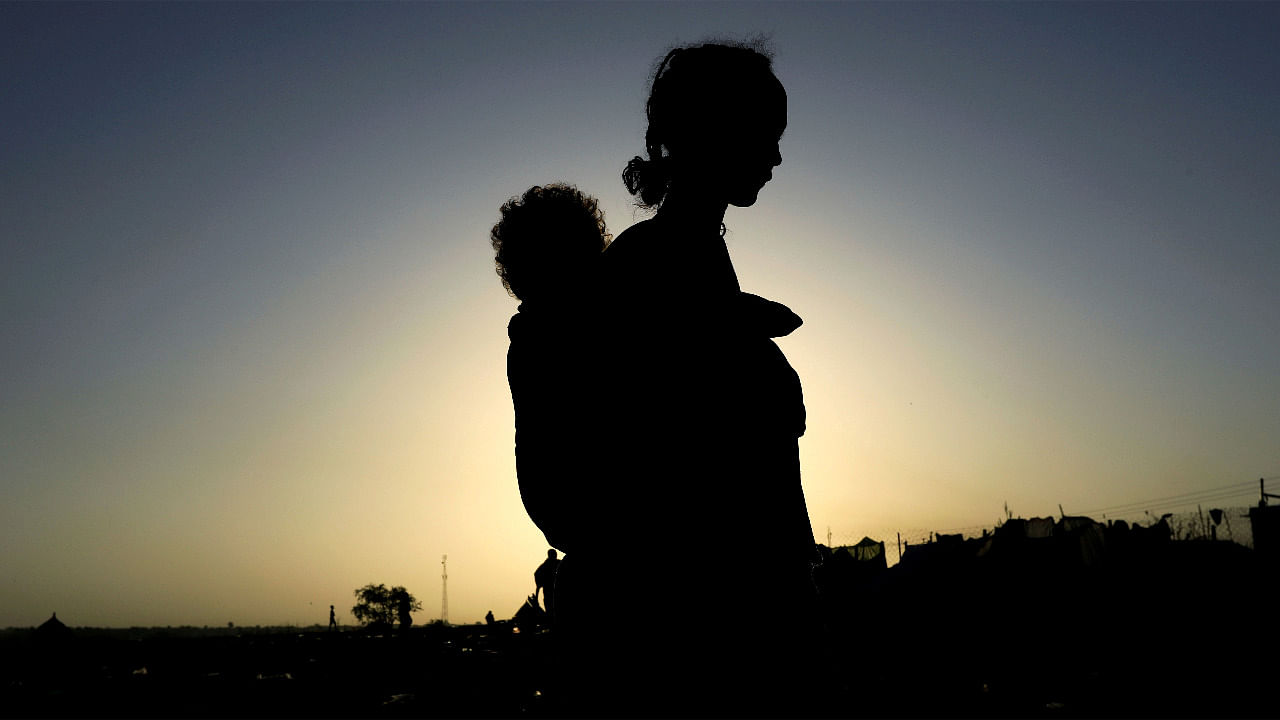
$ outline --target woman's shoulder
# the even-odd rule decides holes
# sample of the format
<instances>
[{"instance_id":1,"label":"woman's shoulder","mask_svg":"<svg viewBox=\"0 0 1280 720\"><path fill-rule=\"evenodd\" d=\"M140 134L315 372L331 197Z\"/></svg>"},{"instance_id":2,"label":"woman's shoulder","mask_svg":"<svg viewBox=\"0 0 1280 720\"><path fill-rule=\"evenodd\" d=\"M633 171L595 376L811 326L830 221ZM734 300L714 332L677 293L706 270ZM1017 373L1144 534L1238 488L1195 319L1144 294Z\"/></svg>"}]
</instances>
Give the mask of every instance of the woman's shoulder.
<instances>
[{"instance_id":1,"label":"woman's shoulder","mask_svg":"<svg viewBox=\"0 0 1280 720\"><path fill-rule=\"evenodd\" d=\"M601 265L604 285L602 289L607 292L611 290L629 292L631 283L653 278L654 273L661 269L661 257L665 254L661 251L662 235L657 224L652 220L644 220L628 228L618 235L602 254Z\"/></svg>"},{"instance_id":2,"label":"woman's shoulder","mask_svg":"<svg viewBox=\"0 0 1280 720\"><path fill-rule=\"evenodd\" d=\"M629 227L617 236L604 251L604 257L611 262L640 258L652 253L660 243L662 239L661 229L655 219L650 218L639 222Z\"/></svg>"}]
</instances>

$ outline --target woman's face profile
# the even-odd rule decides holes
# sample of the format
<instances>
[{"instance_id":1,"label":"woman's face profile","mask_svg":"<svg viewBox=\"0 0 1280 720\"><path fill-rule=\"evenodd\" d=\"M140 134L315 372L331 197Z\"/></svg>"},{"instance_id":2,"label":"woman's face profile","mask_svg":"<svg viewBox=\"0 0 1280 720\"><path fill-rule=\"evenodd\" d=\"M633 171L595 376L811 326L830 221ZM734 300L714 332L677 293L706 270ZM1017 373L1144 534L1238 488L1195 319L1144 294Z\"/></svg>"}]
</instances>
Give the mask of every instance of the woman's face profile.
<instances>
[{"instance_id":1,"label":"woman's face profile","mask_svg":"<svg viewBox=\"0 0 1280 720\"><path fill-rule=\"evenodd\" d=\"M713 130L706 139L706 154L702 159L709 176L705 179L714 185L725 202L736 207L750 207L756 202L759 192L772 177L772 170L781 164L780 141L787 124L786 94L775 78L769 77L771 87L756 87L754 92L745 92L724 108L717 132Z\"/></svg>"},{"instance_id":2,"label":"woman's face profile","mask_svg":"<svg viewBox=\"0 0 1280 720\"><path fill-rule=\"evenodd\" d=\"M785 125L785 114L781 123L749 123L738 137L727 168L727 199L730 204L739 207L749 207L755 203L760 191L772 178L772 169L781 164L780 141Z\"/></svg>"}]
</instances>

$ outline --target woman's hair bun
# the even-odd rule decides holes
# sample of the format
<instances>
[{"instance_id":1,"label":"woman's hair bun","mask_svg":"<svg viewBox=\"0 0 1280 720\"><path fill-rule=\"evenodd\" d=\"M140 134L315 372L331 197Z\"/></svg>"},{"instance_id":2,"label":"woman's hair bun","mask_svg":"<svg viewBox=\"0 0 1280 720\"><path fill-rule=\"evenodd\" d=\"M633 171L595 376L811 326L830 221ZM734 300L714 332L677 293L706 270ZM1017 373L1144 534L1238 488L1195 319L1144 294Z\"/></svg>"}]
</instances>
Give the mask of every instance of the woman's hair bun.
<instances>
[{"instance_id":1,"label":"woman's hair bun","mask_svg":"<svg viewBox=\"0 0 1280 720\"><path fill-rule=\"evenodd\" d=\"M638 196L640 205L651 207L661 204L669 187L670 177L668 162L665 157L655 160L648 160L640 156L635 156L627 164L622 175L625 186L630 194Z\"/></svg>"}]
</instances>

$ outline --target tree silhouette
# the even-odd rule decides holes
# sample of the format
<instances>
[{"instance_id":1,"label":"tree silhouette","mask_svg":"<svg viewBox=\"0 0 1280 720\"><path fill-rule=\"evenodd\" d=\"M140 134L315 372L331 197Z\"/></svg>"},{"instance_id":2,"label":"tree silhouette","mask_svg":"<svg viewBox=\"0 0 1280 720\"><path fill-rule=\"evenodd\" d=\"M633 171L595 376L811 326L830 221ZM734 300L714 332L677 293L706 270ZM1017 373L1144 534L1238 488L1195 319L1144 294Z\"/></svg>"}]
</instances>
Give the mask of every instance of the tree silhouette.
<instances>
[{"instance_id":1,"label":"tree silhouette","mask_svg":"<svg viewBox=\"0 0 1280 720\"><path fill-rule=\"evenodd\" d=\"M352 614L358 622L367 627L385 626L390 627L397 619L401 605L406 603L410 612L422 609L422 604L402 586L396 586L389 589L383 584L370 584L353 591L358 603L351 608Z\"/></svg>"}]
</instances>

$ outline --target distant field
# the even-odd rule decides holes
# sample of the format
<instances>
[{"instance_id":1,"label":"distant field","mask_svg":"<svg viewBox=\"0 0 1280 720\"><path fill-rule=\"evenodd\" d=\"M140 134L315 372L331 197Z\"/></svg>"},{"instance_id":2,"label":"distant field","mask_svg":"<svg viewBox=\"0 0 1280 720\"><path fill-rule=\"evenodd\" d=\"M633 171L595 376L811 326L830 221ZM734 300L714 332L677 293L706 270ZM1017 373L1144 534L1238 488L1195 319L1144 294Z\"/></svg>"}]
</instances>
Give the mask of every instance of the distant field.
<instances>
[{"instance_id":1,"label":"distant field","mask_svg":"<svg viewBox=\"0 0 1280 720\"><path fill-rule=\"evenodd\" d=\"M353 631L331 633L322 628L147 628L113 629L75 628L69 637L46 645L32 631L9 629L0 634L6 683L0 700L8 716L182 716L187 717L302 716L325 717L427 715L451 717L461 715L507 716L527 714L542 697L536 692L546 677L547 636L513 634L508 626L415 627L408 635L374 635Z\"/></svg>"}]
</instances>

